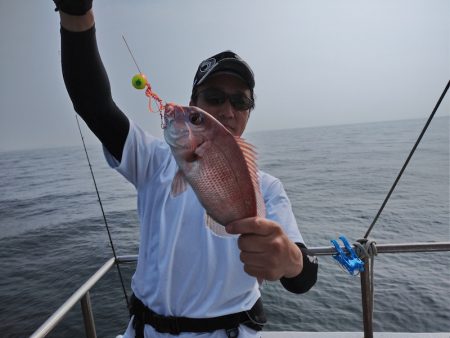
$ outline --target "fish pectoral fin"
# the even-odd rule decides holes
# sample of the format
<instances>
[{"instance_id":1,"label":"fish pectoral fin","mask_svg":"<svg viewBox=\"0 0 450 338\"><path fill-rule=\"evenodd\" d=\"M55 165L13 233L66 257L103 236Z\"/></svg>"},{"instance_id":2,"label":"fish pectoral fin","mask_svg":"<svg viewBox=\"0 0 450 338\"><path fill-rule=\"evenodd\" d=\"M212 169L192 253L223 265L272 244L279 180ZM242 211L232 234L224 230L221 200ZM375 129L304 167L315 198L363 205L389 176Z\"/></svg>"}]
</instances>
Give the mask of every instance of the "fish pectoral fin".
<instances>
[{"instance_id":1,"label":"fish pectoral fin","mask_svg":"<svg viewBox=\"0 0 450 338\"><path fill-rule=\"evenodd\" d=\"M202 143L196 148L194 153L199 157L203 157L204 153L210 148L212 144L211 141L206 141Z\"/></svg>"},{"instance_id":2,"label":"fish pectoral fin","mask_svg":"<svg viewBox=\"0 0 450 338\"><path fill-rule=\"evenodd\" d=\"M178 169L178 171L174 177L171 187L171 194L172 198L177 196L185 191L186 191L188 184L182 171Z\"/></svg>"},{"instance_id":3,"label":"fish pectoral fin","mask_svg":"<svg viewBox=\"0 0 450 338\"><path fill-rule=\"evenodd\" d=\"M225 230L225 226L224 226L220 224L216 221L208 214L207 214L205 210L205 222L207 227L212 231L214 235L221 237L234 237L237 235L230 234Z\"/></svg>"}]
</instances>

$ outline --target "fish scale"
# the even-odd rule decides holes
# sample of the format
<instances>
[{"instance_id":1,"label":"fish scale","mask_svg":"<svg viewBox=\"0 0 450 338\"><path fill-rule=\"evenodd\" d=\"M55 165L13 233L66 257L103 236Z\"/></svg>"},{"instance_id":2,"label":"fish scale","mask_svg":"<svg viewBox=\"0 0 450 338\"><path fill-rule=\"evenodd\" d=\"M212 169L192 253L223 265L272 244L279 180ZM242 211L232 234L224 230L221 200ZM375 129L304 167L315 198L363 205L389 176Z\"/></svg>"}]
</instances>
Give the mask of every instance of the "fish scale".
<instances>
[{"instance_id":1,"label":"fish scale","mask_svg":"<svg viewBox=\"0 0 450 338\"><path fill-rule=\"evenodd\" d=\"M207 210L212 210L209 214L215 220L221 219L220 223L224 225L229 223L242 215L242 207L245 206L247 217L252 216L256 214L256 203L253 195L249 192L243 191L249 187L244 184L241 186L242 177L238 177L229 164L230 159L225 156L218 156L221 152L212 149L213 159L205 158L205 163L214 163L214 166L208 166L199 172L202 176L197 180L192 180L199 190L202 203ZM239 205L233 201L240 201L241 197L251 195L246 197L246 201L250 200L252 202ZM250 177L247 173L240 173L240 176L244 176L244 180L248 181ZM227 205L226 212L223 212L224 207L224 203ZM205 182L205 184L200 183Z\"/></svg>"}]
</instances>

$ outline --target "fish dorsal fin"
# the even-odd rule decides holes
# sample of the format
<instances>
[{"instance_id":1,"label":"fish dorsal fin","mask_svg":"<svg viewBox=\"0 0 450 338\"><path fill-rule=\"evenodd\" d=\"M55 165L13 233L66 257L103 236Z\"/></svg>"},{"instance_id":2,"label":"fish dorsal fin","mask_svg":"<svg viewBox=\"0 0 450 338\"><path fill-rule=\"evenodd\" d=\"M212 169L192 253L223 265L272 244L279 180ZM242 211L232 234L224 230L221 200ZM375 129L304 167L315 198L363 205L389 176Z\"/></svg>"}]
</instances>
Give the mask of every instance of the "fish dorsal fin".
<instances>
[{"instance_id":1,"label":"fish dorsal fin","mask_svg":"<svg viewBox=\"0 0 450 338\"><path fill-rule=\"evenodd\" d=\"M247 165L254 189L255 193L257 208L257 215L261 217L265 217L265 206L263 198L261 192L260 188L259 181L258 169L256 161L257 154L254 146L243 139L243 138L236 136L235 139L241 150L244 156Z\"/></svg>"},{"instance_id":2,"label":"fish dorsal fin","mask_svg":"<svg viewBox=\"0 0 450 338\"><path fill-rule=\"evenodd\" d=\"M187 188L188 184L182 171L179 169L174 178L172 182L171 189L171 197L175 197L184 192Z\"/></svg>"},{"instance_id":3,"label":"fish dorsal fin","mask_svg":"<svg viewBox=\"0 0 450 338\"><path fill-rule=\"evenodd\" d=\"M225 230L225 226L222 225L217 222L205 211L204 217L206 226L211 230L214 235L226 238L235 237L238 235L230 234Z\"/></svg>"},{"instance_id":4,"label":"fish dorsal fin","mask_svg":"<svg viewBox=\"0 0 450 338\"><path fill-rule=\"evenodd\" d=\"M238 137L235 137L237 143L241 150L243 154L250 174L252 178L252 181L255 177L257 181L257 175L256 154L257 156L256 151L254 146L247 142L242 138Z\"/></svg>"}]
</instances>

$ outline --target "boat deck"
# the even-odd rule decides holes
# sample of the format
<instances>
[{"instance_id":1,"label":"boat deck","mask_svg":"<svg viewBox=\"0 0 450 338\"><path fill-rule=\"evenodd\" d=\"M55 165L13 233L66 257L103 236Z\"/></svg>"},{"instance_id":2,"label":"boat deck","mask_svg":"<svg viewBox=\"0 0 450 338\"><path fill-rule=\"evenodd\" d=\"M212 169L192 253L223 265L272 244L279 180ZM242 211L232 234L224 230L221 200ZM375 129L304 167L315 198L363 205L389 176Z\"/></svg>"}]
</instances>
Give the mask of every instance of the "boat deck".
<instances>
[{"instance_id":1,"label":"boat deck","mask_svg":"<svg viewBox=\"0 0 450 338\"><path fill-rule=\"evenodd\" d=\"M270 332L262 332L262 338L364 338L364 332L279 332L274 331ZM450 338L450 332L446 333L427 333L393 332L374 332L374 338Z\"/></svg>"}]
</instances>

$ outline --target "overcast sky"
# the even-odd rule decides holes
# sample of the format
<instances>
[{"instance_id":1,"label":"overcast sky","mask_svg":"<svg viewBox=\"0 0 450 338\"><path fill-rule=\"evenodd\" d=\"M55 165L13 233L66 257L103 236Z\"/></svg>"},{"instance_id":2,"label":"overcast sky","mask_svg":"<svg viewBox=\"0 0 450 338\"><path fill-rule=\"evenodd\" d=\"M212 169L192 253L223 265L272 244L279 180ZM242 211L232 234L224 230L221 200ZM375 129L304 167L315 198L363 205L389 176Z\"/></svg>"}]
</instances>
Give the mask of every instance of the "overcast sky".
<instances>
[{"instance_id":1,"label":"overcast sky","mask_svg":"<svg viewBox=\"0 0 450 338\"><path fill-rule=\"evenodd\" d=\"M426 119L450 77L450 0L397 0L367 1L363 0L293 1L231 0L226 1L120 0L94 0L98 43L111 82L114 99L126 114L152 133L160 135L159 117L148 112L145 94L132 88L130 79L137 71L120 36L125 35L141 69L149 78L153 88L164 100L184 104L188 103L193 76L200 61L222 50L231 49L248 61L255 73L257 102L247 130L251 131L417 118ZM20 1L0 0L1 69L0 84L0 150L75 145L80 143L73 109L62 80L59 51L59 17L51 1L24 0ZM449 115L450 100L447 96L437 116ZM86 136L89 143L96 142L92 136Z\"/></svg>"}]
</instances>

